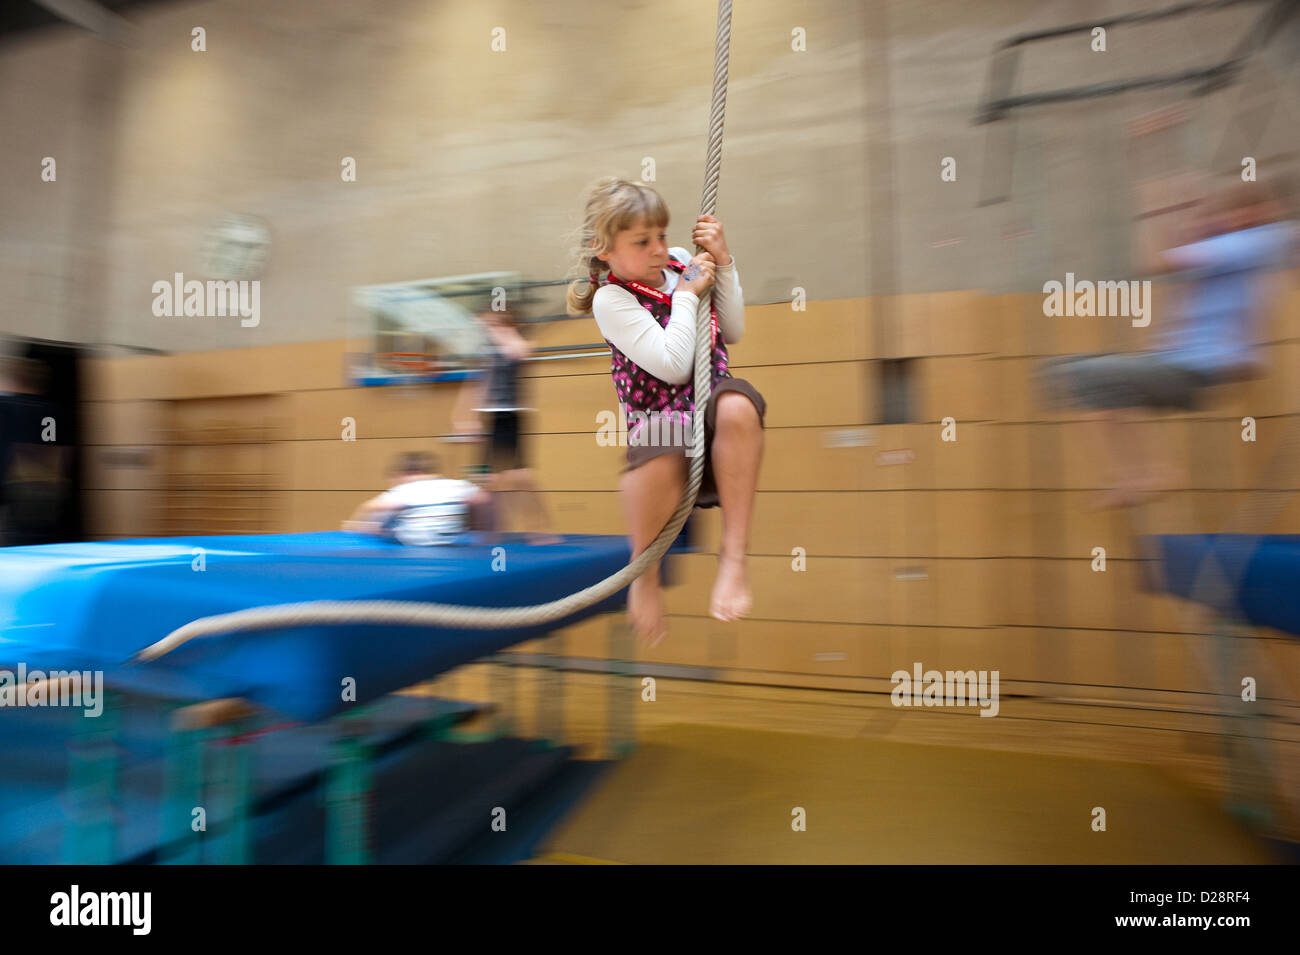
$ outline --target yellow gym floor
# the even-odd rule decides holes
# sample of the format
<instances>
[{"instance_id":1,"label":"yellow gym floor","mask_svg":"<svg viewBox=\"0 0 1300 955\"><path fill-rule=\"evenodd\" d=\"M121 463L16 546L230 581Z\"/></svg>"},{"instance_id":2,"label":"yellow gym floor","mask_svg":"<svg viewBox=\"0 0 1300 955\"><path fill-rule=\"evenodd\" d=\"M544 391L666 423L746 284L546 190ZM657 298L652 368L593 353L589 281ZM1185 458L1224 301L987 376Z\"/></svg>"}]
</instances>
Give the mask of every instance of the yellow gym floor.
<instances>
[{"instance_id":1,"label":"yellow gym floor","mask_svg":"<svg viewBox=\"0 0 1300 955\"><path fill-rule=\"evenodd\" d=\"M1151 765L1003 751L796 734L719 726L679 724L645 730L639 745L559 828L533 861L542 863L741 864L797 863L1174 864L1254 864L1280 861L1204 794ZM1092 830L1093 808L1106 810L1106 832ZM806 812L806 832L791 829L796 806Z\"/></svg>"}]
</instances>

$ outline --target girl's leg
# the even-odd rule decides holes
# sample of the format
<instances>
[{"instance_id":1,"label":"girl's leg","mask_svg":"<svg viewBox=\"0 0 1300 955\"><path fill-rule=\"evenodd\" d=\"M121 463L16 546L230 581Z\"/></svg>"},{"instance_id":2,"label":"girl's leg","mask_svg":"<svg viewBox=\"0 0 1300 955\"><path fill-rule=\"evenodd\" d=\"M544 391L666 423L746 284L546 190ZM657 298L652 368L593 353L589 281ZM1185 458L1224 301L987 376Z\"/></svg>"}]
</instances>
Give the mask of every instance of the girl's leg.
<instances>
[{"instance_id":1,"label":"girl's leg","mask_svg":"<svg viewBox=\"0 0 1300 955\"><path fill-rule=\"evenodd\" d=\"M1131 425L1134 442L1141 446L1140 466L1136 471L1131 486L1133 490L1132 500L1135 504L1148 497L1159 496L1179 486L1186 475L1174 462L1173 443L1171 433L1171 423L1167 419L1158 421L1139 442L1137 423Z\"/></svg>"},{"instance_id":2,"label":"girl's leg","mask_svg":"<svg viewBox=\"0 0 1300 955\"><path fill-rule=\"evenodd\" d=\"M1104 432L1107 455L1113 470L1113 489L1101 497L1100 506L1127 506L1139 503L1146 497L1159 494L1175 486L1180 477L1171 464L1166 448L1167 428L1155 428L1153 434L1142 435L1136 417L1140 409L1115 409L1101 414L1101 427Z\"/></svg>"},{"instance_id":3,"label":"girl's leg","mask_svg":"<svg viewBox=\"0 0 1300 955\"><path fill-rule=\"evenodd\" d=\"M718 573L711 597L710 613L719 620L730 621L746 616L752 608L752 597L747 572L746 558L756 484L764 443L764 433L756 407L746 395L732 391L718 395L714 433L711 448L712 470L717 488L723 523Z\"/></svg>"},{"instance_id":4,"label":"girl's leg","mask_svg":"<svg viewBox=\"0 0 1300 955\"><path fill-rule=\"evenodd\" d=\"M510 524L510 513L515 505L507 472L492 472L489 478L488 487L492 497L494 520L494 526L492 530L496 536L506 533Z\"/></svg>"},{"instance_id":5,"label":"girl's leg","mask_svg":"<svg viewBox=\"0 0 1300 955\"><path fill-rule=\"evenodd\" d=\"M660 532L680 502L685 484L685 457L680 454L663 454L652 458L640 466L624 474L621 481L621 496L632 542L632 554L634 558L646 549ZM659 568L657 564L630 585L628 600L629 618L638 635L653 647L667 635L664 600L660 585Z\"/></svg>"},{"instance_id":6,"label":"girl's leg","mask_svg":"<svg viewBox=\"0 0 1300 955\"><path fill-rule=\"evenodd\" d=\"M559 543L561 539L556 535L533 471L529 469L517 469L508 473L512 483L524 497L527 509L530 513L534 539L533 544Z\"/></svg>"},{"instance_id":7,"label":"girl's leg","mask_svg":"<svg viewBox=\"0 0 1300 955\"><path fill-rule=\"evenodd\" d=\"M1136 449L1130 447L1121 418L1122 412L1116 408L1086 412L1083 417L1093 435L1093 443L1100 460L1105 462L1107 472L1104 478L1107 486L1093 497L1092 504L1093 509L1103 509L1125 505L1131 492L1131 486L1135 465L1134 456Z\"/></svg>"},{"instance_id":8,"label":"girl's leg","mask_svg":"<svg viewBox=\"0 0 1300 955\"><path fill-rule=\"evenodd\" d=\"M492 506L492 496L488 491L480 489L471 496L468 502L469 512L467 529L474 531L487 532L495 531Z\"/></svg>"}]
</instances>

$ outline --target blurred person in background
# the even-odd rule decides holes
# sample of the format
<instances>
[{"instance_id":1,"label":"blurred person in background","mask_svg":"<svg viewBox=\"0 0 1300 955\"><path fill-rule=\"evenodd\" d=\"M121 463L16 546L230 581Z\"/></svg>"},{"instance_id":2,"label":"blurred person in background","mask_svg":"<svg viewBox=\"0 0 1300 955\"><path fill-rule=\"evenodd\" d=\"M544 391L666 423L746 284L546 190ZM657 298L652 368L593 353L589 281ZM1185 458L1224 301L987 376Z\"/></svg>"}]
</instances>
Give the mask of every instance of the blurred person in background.
<instances>
[{"instance_id":1,"label":"blurred person in background","mask_svg":"<svg viewBox=\"0 0 1300 955\"><path fill-rule=\"evenodd\" d=\"M403 453L394 462L388 473L389 490L363 503L343 525L341 529L392 537L408 546L426 546L462 542L467 531L492 529L491 498L487 492L466 481L447 478L440 474L438 459L425 451Z\"/></svg>"},{"instance_id":2,"label":"blurred person in background","mask_svg":"<svg viewBox=\"0 0 1300 955\"><path fill-rule=\"evenodd\" d=\"M522 417L527 410L521 396L521 364L533 351L519 331L514 313L508 310L484 311L477 315L487 334L488 350L483 374L462 386L453 416L456 429L463 434L481 434L486 436L484 464L490 476L488 483L498 515L497 530L505 530L506 500L519 513L525 526L531 525L530 544L553 544L563 540L556 536L533 471L527 464L522 445Z\"/></svg>"},{"instance_id":3,"label":"blurred person in background","mask_svg":"<svg viewBox=\"0 0 1300 955\"><path fill-rule=\"evenodd\" d=\"M1094 410L1111 472L1110 489L1095 501L1097 507L1129 506L1176 486L1180 475L1166 454L1125 431L1133 409L1196 409L1207 387L1257 376L1264 371L1257 345L1267 304L1266 272L1294 265L1296 234L1287 204L1262 183L1237 183L1213 194L1193 217L1185 235L1162 252L1156 270L1173 274L1185 284L1181 312L1170 325L1161 324L1158 349L1146 352L1069 356L1048 361L1044 367L1045 385L1056 404L1073 403Z\"/></svg>"},{"instance_id":4,"label":"blurred person in background","mask_svg":"<svg viewBox=\"0 0 1300 955\"><path fill-rule=\"evenodd\" d=\"M54 404L45 397L48 388L49 370L43 362L23 358L0 359L0 544L11 546L48 543L57 540L68 483L67 468L70 450L58 442L59 423Z\"/></svg>"}]
</instances>

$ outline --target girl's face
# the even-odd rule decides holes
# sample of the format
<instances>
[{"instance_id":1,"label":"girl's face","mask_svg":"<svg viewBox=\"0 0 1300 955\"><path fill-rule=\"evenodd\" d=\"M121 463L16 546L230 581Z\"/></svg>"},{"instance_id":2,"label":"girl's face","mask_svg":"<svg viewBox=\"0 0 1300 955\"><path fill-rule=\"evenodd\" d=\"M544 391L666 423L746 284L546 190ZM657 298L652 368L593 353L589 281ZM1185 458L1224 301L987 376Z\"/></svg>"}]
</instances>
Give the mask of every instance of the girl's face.
<instances>
[{"instance_id":1,"label":"girl's face","mask_svg":"<svg viewBox=\"0 0 1300 955\"><path fill-rule=\"evenodd\" d=\"M648 226L643 219L631 228L620 231L615 238L613 250L598 256L618 277L632 279L654 286L661 284L663 280L662 271L669 259L666 228L656 228Z\"/></svg>"}]
</instances>

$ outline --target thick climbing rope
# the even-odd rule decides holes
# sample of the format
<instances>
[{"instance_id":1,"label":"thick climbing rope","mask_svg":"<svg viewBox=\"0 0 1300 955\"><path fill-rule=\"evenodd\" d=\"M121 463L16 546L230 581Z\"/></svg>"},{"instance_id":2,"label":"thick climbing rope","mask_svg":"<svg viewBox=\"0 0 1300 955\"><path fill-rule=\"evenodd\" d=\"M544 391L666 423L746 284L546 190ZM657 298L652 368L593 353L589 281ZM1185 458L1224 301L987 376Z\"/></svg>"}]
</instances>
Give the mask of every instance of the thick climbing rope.
<instances>
[{"instance_id":1,"label":"thick climbing rope","mask_svg":"<svg viewBox=\"0 0 1300 955\"><path fill-rule=\"evenodd\" d=\"M197 619L179 628L134 656L135 661L153 660L196 638L240 632L307 626L363 624L470 629L515 629L559 621L622 590L656 564L679 534L696 500L704 469L704 412L711 395L710 291L706 290L701 296L696 318L694 396L696 413L692 415L692 449L684 494L672 517L650 546L616 574L562 599L533 606L495 608L398 601L316 601L259 607ZM729 63L731 0L719 0L708 146L701 215L713 215L716 208Z\"/></svg>"}]
</instances>

